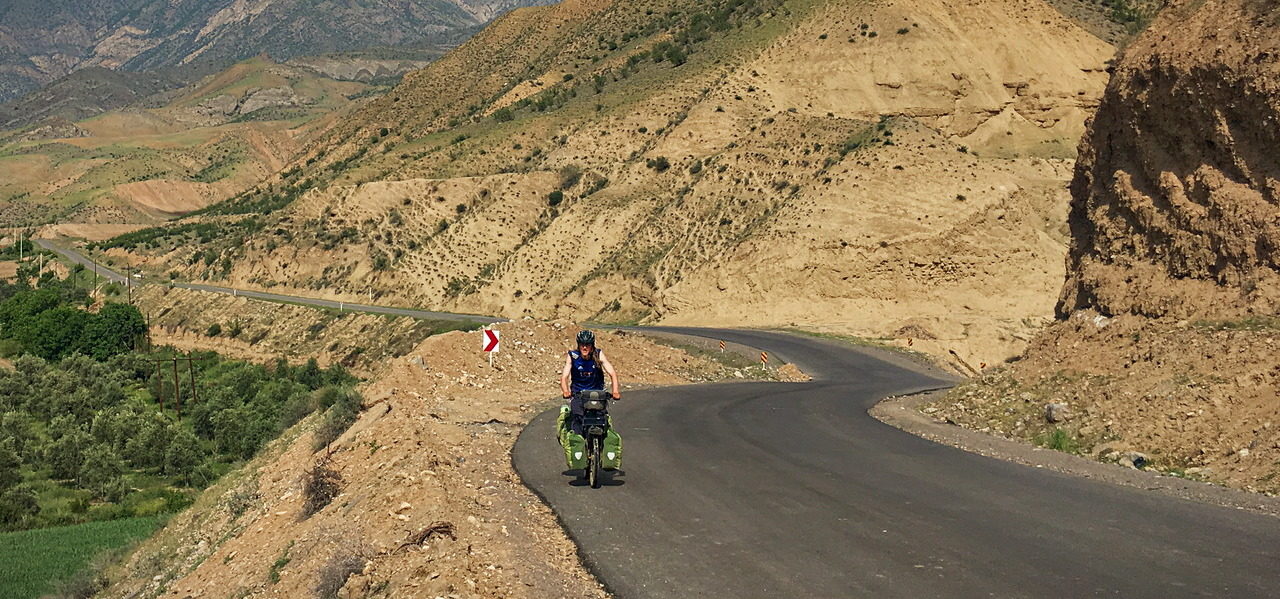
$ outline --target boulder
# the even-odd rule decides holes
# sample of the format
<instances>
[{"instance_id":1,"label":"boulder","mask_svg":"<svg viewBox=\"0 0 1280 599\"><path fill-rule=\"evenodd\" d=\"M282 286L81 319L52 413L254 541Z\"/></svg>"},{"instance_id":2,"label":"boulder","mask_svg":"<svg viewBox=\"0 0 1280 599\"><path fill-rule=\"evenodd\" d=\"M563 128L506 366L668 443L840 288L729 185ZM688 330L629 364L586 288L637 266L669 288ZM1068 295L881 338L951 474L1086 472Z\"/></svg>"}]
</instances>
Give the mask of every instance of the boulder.
<instances>
[{"instance_id":1,"label":"boulder","mask_svg":"<svg viewBox=\"0 0 1280 599\"><path fill-rule=\"evenodd\" d=\"M1064 403L1050 403L1045 406L1044 416L1047 422L1052 423L1060 423L1070 419L1071 415L1068 405Z\"/></svg>"}]
</instances>

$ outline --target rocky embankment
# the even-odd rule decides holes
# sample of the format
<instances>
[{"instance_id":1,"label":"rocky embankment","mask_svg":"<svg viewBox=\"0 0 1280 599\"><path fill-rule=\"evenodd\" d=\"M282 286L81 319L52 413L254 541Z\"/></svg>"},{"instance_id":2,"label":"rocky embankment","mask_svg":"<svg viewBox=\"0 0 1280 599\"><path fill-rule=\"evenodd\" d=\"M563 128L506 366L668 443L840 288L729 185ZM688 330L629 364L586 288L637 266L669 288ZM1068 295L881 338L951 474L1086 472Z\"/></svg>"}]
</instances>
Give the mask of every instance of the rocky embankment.
<instances>
[{"instance_id":1,"label":"rocky embankment","mask_svg":"<svg viewBox=\"0 0 1280 599\"><path fill-rule=\"evenodd\" d=\"M1240 0L1174 3L1123 55L1082 145L1074 182L1068 274L1058 307L1059 322L1040 335L1024 355L1010 365L954 392L925 410L938 419L1067 451L1261 492L1280 492L1280 226L1280 71L1280 3Z\"/></svg>"}]
</instances>

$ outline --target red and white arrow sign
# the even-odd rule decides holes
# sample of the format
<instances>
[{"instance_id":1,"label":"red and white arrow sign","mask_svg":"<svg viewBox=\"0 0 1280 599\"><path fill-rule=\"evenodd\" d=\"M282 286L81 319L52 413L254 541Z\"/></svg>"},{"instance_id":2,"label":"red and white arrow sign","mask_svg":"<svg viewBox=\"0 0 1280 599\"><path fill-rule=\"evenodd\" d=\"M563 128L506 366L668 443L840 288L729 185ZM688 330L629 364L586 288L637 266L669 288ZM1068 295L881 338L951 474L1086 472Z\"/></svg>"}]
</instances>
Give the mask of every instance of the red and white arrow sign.
<instances>
[{"instance_id":1,"label":"red and white arrow sign","mask_svg":"<svg viewBox=\"0 0 1280 599\"><path fill-rule=\"evenodd\" d=\"M499 352L500 344L500 332L496 330L485 329L483 330L484 336L482 339L482 347L484 352Z\"/></svg>"}]
</instances>

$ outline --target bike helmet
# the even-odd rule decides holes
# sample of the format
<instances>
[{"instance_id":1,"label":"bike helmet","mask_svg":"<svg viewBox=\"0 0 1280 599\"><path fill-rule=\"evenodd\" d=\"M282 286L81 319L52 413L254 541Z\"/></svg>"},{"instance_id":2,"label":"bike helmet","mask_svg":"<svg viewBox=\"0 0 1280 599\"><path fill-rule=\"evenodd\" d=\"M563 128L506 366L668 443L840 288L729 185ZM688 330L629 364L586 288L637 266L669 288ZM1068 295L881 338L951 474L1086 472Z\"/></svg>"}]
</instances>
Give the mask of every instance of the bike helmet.
<instances>
[{"instance_id":1,"label":"bike helmet","mask_svg":"<svg viewBox=\"0 0 1280 599\"><path fill-rule=\"evenodd\" d=\"M590 345L594 347L595 343L595 337L592 331L588 330L583 330L578 333L576 340L579 345Z\"/></svg>"}]
</instances>

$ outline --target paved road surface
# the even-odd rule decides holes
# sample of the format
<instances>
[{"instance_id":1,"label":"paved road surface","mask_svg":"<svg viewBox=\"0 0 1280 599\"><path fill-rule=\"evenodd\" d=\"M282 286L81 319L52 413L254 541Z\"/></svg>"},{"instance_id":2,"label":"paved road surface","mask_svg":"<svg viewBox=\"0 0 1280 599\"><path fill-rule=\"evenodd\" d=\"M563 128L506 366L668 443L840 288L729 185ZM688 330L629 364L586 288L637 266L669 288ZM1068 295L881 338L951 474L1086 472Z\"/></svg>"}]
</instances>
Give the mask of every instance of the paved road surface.
<instances>
[{"instance_id":1,"label":"paved road surface","mask_svg":"<svg viewBox=\"0 0 1280 599\"><path fill-rule=\"evenodd\" d=\"M173 283L174 287L240 296L269 301L283 302L358 312L374 313L425 319L467 321L486 323L504 322L505 320L491 317L359 304L254 291L244 290L208 285L185 283ZM34 240L43 248L56 252L74 262L83 264L91 270L96 269L99 274L110 281L123 283L127 277L94 262L76 251L47 240Z\"/></svg>"},{"instance_id":2,"label":"paved road surface","mask_svg":"<svg viewBox=\"0 0 1280 599\"><path fill-rule=\"evenodd\" d=\"M127 276L109 269L103 265L95 264L95 262L75 251L48 240L40 239L35 239L34 242L44 249L58 253L74 263L78 263L83 265L91 272L96 272L101 276L109 281L114 282L123 283L127 280Z\"/></svg>"},{"instance_id":3,"label":"paved road surface","mask_svg":"<svg viewBox=\"0 0 1280 599\"><path fill-rule=\"evenodd\" d=\"M629 393L612 411L624 437L624 472L611 485L594 491L564 473L563 458L552 434L553 413L541 414L518 439L512 460L526 483L548 500L579 544L588 564L620 598L779 597L1280 597L1280 519L1185 501L982 457L918 438L876 421L865 411L883 396L945 385L944 381L883 362L874 353L825 341L764 332L701 332L767 350L817 376L811 384L731 383Z\"/></svg>"}]
</instances>

